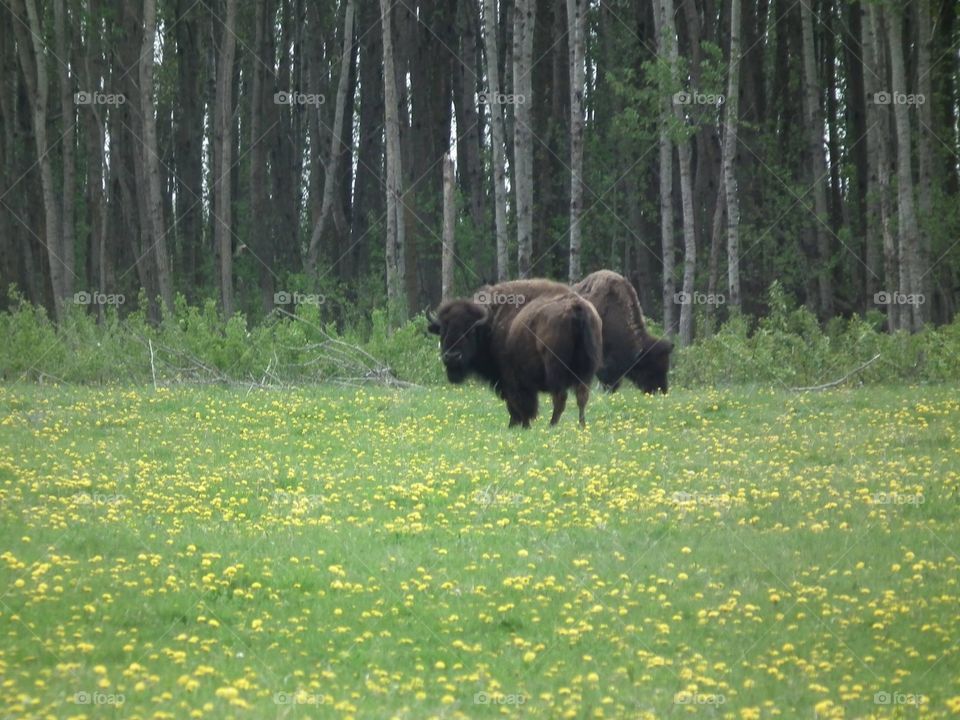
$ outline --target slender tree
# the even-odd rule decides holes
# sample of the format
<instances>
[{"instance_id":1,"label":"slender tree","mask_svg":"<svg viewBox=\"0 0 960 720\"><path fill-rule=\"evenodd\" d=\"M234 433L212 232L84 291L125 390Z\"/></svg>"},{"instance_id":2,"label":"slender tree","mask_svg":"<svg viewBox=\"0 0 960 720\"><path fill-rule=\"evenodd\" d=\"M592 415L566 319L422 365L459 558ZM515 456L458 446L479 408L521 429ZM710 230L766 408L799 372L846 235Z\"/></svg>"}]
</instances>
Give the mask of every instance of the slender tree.
<instances>
[{"instance_id":1,"label":"slender tree","mask_svg":"<svg viewBox=\"0 0 960 720\"><path fill-rule=\"evenodd\" d=\"M514 7L513 46L513 93L515 98L514 111L514 176L513 183L515 188L518 247L518 272L521 277L527 277L531 270L533 243L533 219L534 203L533 180L533 120L532 113L533 97L532 74L534 32L535 28L536 0L516 0Z\"/></svg>"},{"instance_id":2,"label":"slender tree","mask_svg":"<svg viewBox=\"0 0 960 720\"><path fill-rule=\"evenodd\" d=\"M404 204L402 184L402 164L400 148L400 110L396 84L396 70L394 64L394 46L392 34L391 9L391 0L380 0L382 33L383 38L385 118L386 128L386 202L387 206L386 265L387 296L391 307L391 315L401 319L406 316L406 302L404 290L406 282L404 250Z\"/></svg>"},{"instance_id":3,"label":"slender tree","mask_svg":"<svg viewBox=\"0 0 960 720\"><path fill-rule=\"evenodd\" d=\"M216 72L216 94L214 116L215 131L213 144L215 157L214 188L214 236L219 258L219 282L223 312L228 317L234 313L233 281L232 220L232 185L231 178L233 162L233 82L236 33L237 0L226 0L226 11Z\"/></svg>"},{"instance_id":4,"label":"slender tree","mask_svg":"<svg viewBox=\"0 0 960 720\"><path fill-rule=\"evenodd\" d=\"M507 225L506 202L507 197L505 156L506 152L506 135L504 123L504 108L500 101L502 94L499 66L497 0L484 0L484 41L486 52L486 72L488 84L488 106L491 117L491 136L493 163L494 197L494 215L496 240L497 272L498 283L509 279L508 229Z\"/></svg>"},{"instance_id":5,"label":"slender tree","mask_svg":"<svg viewBox=\"0 0 960 720\"><path fill-rule=\"evenodd\" d=\"M659 174L661 237L663 268L663 321L664 331L670 335L676 332L675 319L676 315L674 225L673 188L673 142L670 131L672 112L671 103L672 81L661 84L661 114L659 124ZM663 17L665 11L663 3L658 0L654 5L654 15L658 41L658 46L663 57L670 57L664 51L664 45L667 41Z\"/></svg>"},{"instance_id":6,"label":"slender tree","mask_svg":"<svg viewBox=\"0 0 960 720\"><path fill-rule=\"evenodd\" d=\"M691 177L692 155L683 106L671 98L669 100L673 109L673 114L678 134L677 144L680 180L684 243L683 286L683 301L680 310L679 337L681 345L686 346L693 342L693 299L696 264L696 233L692 181ZM662 39L663 43L662 54L667 58L671 74L676 80L679 64L679 60L673 0L661 0Z\"/></svg>"},{"instance_id":7,"label":"slender tree","mask_svg":"<svg viewBox=\"0 0 960 720\"><path fill-rule=\"evenodd\" d=\"M570 81L570 167L569 246L568 278L571 283L577 282L581 277L581 229L580 222L583 209L584 184L583 183L585 62L585 21L584 0L566 0L567 11Z\"/></svg>"},{"instance_id":8,"label":"slender tree","mask_svg":"<svg viewBox=\"0 0 960 720\"><path fill-rule=\"evenodd\" d=\"M453 160L448 152L443 158L443 216L442 239L442 300L446 301L453 297L454 264L455 252L454 244L455 240L456 207L454 191L455 181L455 173Z\"/></svg>"},{"instance_id":9,"label":"slender tree","mask_svg":"<svg viewBox=\"0 0 960 720\"><path fill-rule=\"evenodd\" d=\"M143 165L146 173L150 229L149 235L154 259L161 301L168 312L173 312L173 278L170 273L170 254L167 248L167 231L163 219L163 181L160 175L160 149L157 140L157 112L153 97L154 90L153 83L154 47L157 36L157 0L143 0L143 44L140 51L140 109L143 114Z\"/></svg>"},{"instance_id":10,"label":"slender tree","mask_svg":"<svg viewBox=\"0 0 960 720\"><path fill-rule=\"evenodd\" d=\"M831 275L831 253L827 222L828 216L826 189L827 172L824 154L823 140L824 128L820 106L820 87L815 56L813 12L809 0L800 1L804 78L804 110L811 184L814 197L814 214L813 229L815 237L819 264L817 271L819 294L819 309L821 317L826 318L833 316L833 289Z\"/></svg>"},{"instance_id":11,"label":"slender tree","mask_svg":"<svg viewBox=\"0 0 960 720\"><path fill-rule=\"evenodd\" d=\"M43 200L45 229L45 240L55 312L58 322L62 322L65 316L64 304L68 299L66 274L74 272L72 266L68 264L62 238L62 228L60 222L60 207L55 195L52 162L47 132L48 114L48 95L49 81L46 62L46 51L42 44L44 35L34 0L20 0L19 10L20 18L14 24L19 54L31 110L34 142L40 174Z\"/></svg>"},{"instance_id":12,"label":"slender tree","mask_svg":"<svg viewBox=\"0 0 960 720\"><path fill-rule=\"evenodd\" d=\"M735 167L739 113L740 68L741 64L740 41L741 0L730 0L730 50L727 91L725 106L724 140L722 156L724 197L726 202L727 232L728 304L732 313L741 309L740 289L739 228L740 215L739 200Z\"/></svg>"},{"instance_id":13,"label":"slender tree","mask_svg":"<svg viewBox=\"0 0 960 720\"><path fill-rule=\"evenodd\" d=\"M920 241L914 201L914 186L912 170L912 158L910 108L904 100L907 94L907 89L902 40L903 15L901 9L891 6L884 11L887 21L887 25L891 78L890 102L893 110L897 149L897 183L900 289L902 295L916 295L920 293ZM918 302L900 303L901 327L912 332L919 330L922 324L922 316Z\"/></svg>"},{"instance_id":14,"label":"slender tree","mask_svg":"<svg viewBox=\"0 0 960 720\"><path fill-rule=\"evenodd\" d=\"M336 182L340 158L342 154L341 128L343 124L349 79L353 44L354 0L347 0L345 8L343 48L340 60L340 69L333 123L330 133L330 145L324 165L325 175L321 209L310 239L308 253L308 273L316 274L321 239L334 211L334 202L340 202Z\"/></svg>"}]
</instances>

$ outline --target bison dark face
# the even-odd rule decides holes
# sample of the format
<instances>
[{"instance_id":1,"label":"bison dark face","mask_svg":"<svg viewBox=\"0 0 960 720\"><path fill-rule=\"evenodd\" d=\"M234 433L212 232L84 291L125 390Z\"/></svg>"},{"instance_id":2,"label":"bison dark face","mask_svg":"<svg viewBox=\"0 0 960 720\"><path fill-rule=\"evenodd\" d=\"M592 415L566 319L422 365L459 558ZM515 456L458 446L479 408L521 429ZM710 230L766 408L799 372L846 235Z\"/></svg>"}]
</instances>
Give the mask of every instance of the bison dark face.
<instances>
[{"instance_id":1,"label":"bison dark face","mask_svg":"<svg viewBox=\"0 0 960 720\"><path fill-rule=\"evenodd\" d=\"M673 349L672 343L666 339L644 338L642 350L629 374L632 381L644 392L652 394L660 392L666 394L668 390L668 376L670 364L670 355Z\"/></svg>"},{"instance_id":2,"label":"bison dark face","mask_svg":"<svg viewBox=\"0 0 960 720\"><path fill-rule=\"evenodd\" d=\"M455 300L442 306L435 317L428 316L428 331L440 337L441 358L444 364L449 382L457 384L462 383L471 372L482 372L489 339L489 327L491 316L490 307L464 300Z\"/></svg>"}]
</instances>

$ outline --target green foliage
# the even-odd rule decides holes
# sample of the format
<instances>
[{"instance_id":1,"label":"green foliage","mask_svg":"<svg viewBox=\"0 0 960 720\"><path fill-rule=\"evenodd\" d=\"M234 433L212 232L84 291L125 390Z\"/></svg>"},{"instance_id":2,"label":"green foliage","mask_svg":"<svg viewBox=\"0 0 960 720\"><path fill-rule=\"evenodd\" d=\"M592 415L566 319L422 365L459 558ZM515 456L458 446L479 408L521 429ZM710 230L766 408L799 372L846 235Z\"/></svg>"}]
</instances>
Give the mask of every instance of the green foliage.
<instances>
[{"instance_id":1,"label":"green foliage","mask_svg":"<svg viewBox=\"0 0 960 720\"><path fill-rule=\"evenodd\" d=\"M203 381L314 383L381 372L387 367L396 379L423 385L445 383L435 337L428 334L423 314L391 330L385 309L377 309L339 330L321 304L289 305L293 315L277 312L253 324L241 313L224 322L212 300L196 307L178 295L173 313L152 325L140 309L121 319L115 308L109 308L102 322L79 306L73 306L59 329L41 307L32 306L15 292L11 294L11 310L0 314L0 376L7 380L54 380L72 383L151 383L155 372L158 382ZM685 387L760 384L791 387L815 385L837 380L877 355L881 357L856 375L857 382L948 382L960 380L960 320L939 328L929 327L914 335L885 333L883 315L872 311L866 317L836 318L822 328L808 308L795 305L780 283L774 282L768 295L769 314L759 319L735 314L710 336L675 352L672 386ZM648 318L651 332L660 335L660 328Z\"/></svg>"},{"instance_id":2,"label":"green foliage","mask_svg":"<svg viewBox=\"0 0 960 720\"><path fill-rule=\"evenodd\" d=\"M942 382L960 380L960 320L939 328L928 327L914 335L903 332L891 334L882 331L882 316L871 312L867 317L835 318L823 330L807 307L795 307L779 282L773 282L768 295L769 314L754 323L747 316L733 316L713 335L686 349L677 349L672 383L681 386L708 386L755 383L785 385L790 387L818 385L839 379L879 355L878 359L856 375L856 381L870 383L897 381L916 382Z\"/></svg>"}]
</instances>

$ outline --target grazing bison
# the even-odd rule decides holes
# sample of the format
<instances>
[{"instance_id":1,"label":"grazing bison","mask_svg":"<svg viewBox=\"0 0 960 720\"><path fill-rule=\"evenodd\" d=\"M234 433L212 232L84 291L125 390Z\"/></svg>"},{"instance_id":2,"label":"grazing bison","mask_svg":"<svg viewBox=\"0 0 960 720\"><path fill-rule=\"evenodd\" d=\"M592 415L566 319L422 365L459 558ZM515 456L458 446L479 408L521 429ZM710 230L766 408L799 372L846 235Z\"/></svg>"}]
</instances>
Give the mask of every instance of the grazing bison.
<instances>
[{"instance_id":1,"label":"grazing bison","mask_svg":"<svg viewBox=\"0 0 960 720\"><path fill-rule=\"evenodd\" d=\"M648 333L636 291L626 278L610 270L601 270L591 274L573 286L573 290L591 302L596 308L602 320L603 348L603 364L597 375L602 384L615 391L624 377L629 378L639 388L648 393L668 392L668 373L673 345L669 340L656 338Z\"/></svg>"},{"instance_id":2,"label":"grazing bison","mask_svg":"<svg viewBox=\"0 0 960 720\"><path fill-rule=\"evenodd\" d=\"M489 382L506 402L512 427L519 424L526 428L538 413L538 392L552 393L554 409L551 424L557 424L564 409L569 388L576 387L580 425L585 424L585 409L589 396L589 387L600 364L602 344L601 321L594 307L561 284L543 280L507 282L483 288L473 300L458 299L444 303L430 320L429 331L440 336L442 356L448 379L451 383L462 383L471 373Z\"/></svg>"}]
</instances>

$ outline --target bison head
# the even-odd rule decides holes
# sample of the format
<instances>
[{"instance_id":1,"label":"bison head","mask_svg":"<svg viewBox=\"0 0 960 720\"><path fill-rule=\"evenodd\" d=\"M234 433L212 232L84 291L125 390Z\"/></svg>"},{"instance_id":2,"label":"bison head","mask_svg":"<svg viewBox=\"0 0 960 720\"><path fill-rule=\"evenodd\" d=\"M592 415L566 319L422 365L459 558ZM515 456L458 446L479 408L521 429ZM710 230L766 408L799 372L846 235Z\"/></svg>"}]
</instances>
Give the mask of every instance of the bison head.
<instances>
[{"instance_id":1,"label":"bison head","mask_svg":"<svg viewBox=\"0 0 960 720\"><path fill-rule=\"evenodd\" d=\"M668 392L668 375L670 364L670 355L673 349L673 344L668 340L649 337L643 339L641 350L629 375L632 381L642 390L647 393Z\"/></svg>"},{"instance_id":2,"label":"bison head","mask_svg":"<svg viewBox=\"0 0 960 720\"><path fill-rule=\"evenodd\" d=\"M449 382L457 384L463 382L472 371L485 376L490 331L491 313L489 306L465 300L455 300L442 305L435 317L428 313L428 331L440 337L441 356Z\"/></svg>"}]
</instances>

